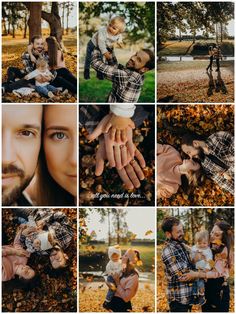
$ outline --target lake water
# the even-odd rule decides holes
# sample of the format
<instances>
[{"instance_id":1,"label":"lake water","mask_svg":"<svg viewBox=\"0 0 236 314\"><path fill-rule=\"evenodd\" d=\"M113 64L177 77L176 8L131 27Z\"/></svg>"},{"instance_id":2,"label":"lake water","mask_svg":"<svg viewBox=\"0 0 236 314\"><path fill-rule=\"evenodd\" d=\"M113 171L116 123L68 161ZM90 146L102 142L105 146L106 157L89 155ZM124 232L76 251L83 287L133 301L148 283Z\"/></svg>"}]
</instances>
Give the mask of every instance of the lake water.
<instances>
[{"instance_id":1,"label":"lake water","mask_svg":"<svg viewBox=\"0 0 236 314\"><path fill-rule=\"evenodd\" d=\"M208 61L208 58L204 57L204 55L201 59L201 56L197 56L197 57L195 60L193 56L163 56L161 61L200 61L204 60ZM230 61L234 60L234 57L232 56L225 56L224 58L223 56L223 61Z\"/></svg>"},{"instance_id":2,"label":"lake water","mask_svg":"<svg viewBox=\"0 0 236 314\"><path fill-rule=\"evenodd\" d=\"M155 280L154 274L150 272L139 272L139 281L142 282L154 282ZM82 274L90 275L94 275L92 276L97 277L93 279L95 280L93 281L96 281L96 279L97 278L97 280L100 280L103 276L103 272L101 271L85 271L87 272L82 272Z\"/></svg>"}]
</instances>

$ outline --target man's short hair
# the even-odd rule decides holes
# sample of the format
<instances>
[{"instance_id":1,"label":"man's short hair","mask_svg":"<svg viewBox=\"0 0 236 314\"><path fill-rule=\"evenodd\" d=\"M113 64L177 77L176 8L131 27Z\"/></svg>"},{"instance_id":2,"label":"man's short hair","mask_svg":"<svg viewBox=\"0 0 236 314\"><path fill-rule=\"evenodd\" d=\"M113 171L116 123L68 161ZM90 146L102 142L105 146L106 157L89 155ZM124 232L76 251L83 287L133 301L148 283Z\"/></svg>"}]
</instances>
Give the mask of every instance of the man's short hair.
<instances>
[{"instance_id":1,"label":"man's short hair","mask_svg":"<svg viewBox=\"0 0 236 314\"><path fill-rule=\"evenodd\" d=\"M174 225L178 225L180 224L180 220L178 218L172 217L167 217L163 220L162 225L162 227L161 225L163 232L172 232L172 229Z\"/></svg>"},{"instance_id":2,"label":"man's short hair","mask_svg":"<svg viewBox=\"0 0 236 314\"><path fill-rule=\"evenodd\" d=\"M31 43L34 44L34 41L38 39L41 39L43 37L39 35L36 35L31 38Z\"/></svg>"},{"instance_id":3,"label":"man's short hair","mask_svg":"<svg viewBox=\"0 0 236 314\"><path fill-rule=\"evenodd\" d=\"M150 59L149 60L145 65L145 67L146 67L150 70L154 69L155 67L155 55L153 51L149 49L143 49L141 50L148 54Z\"/></svg>"}]
</instances>

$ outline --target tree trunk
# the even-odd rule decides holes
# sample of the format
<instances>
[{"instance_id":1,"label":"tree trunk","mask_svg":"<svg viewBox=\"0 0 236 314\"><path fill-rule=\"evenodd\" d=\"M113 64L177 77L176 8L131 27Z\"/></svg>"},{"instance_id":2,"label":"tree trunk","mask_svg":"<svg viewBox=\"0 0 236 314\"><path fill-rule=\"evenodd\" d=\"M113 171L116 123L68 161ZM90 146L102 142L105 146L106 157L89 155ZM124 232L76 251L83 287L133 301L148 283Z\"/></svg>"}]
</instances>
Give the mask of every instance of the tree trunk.
<instances>
[{"instance_id":1,"label":"tree trunk","mask_svg":"<svg viewBox=\"0 0 236 314\"><path fill-rule=\"evenodd\" d=\"M115 214L117 215L116 219L117 217L117 244L121 243L120 242L120 220L119 213Z\"/></svg>"},{"instance_id":2,"label":"tree trunk","mask_svg":"<svg viewBox=\"0 0 236 314\"><path fill-rule=\"evenodd\" d=\"M110 211L108 208L108 246L111 246L111 239L110 224Z\"/></svg>"},{"instance_id":3,"label":"tree trunk","mask_svg":"<svg viewBox=\"0 0 236 314\"><path fill-rule=\"evenodd\" d=\"M69 30L69 19L70 9L68 4L67 11L67 18L66 29L66 33L68 36Z\"/></svg>"},{"instance_id":4,"label":"tree trunk","mask_svg":"<svg viewBox=\"0 0 236 314\"><path fill-rule=\"evenodd\" d=\"M217 22L215 26L216 39L216 43L218 43L218 27Z\"/></svg>"},{"instance_id":5,"label":"tree trunk","mask_svg":"<svg viewBox=\"0 0 236 314\"><path fill-rule=\"evenodd\" d=\"M31 42L32 37L39 35L40 36L42 35L41 20L42 2L24 2L24 4L28 9L30 13L29 20L28 19L29 33L29 42Z\"/></svg>"},{"instance_id":6,"label":"tree trunk","mask_svg":"<svg viewBox=\"0 0 236 314\"><path fill-rule=\"evenodd\" d=\"M179 42L183 41L182 40L182 34L180 28L179 30Z\"/></svg>"},{"instance_id":7,"label":"tree trunk","mask_svg":"<svg viewBox=\"0 0 236 314\"><path fill-rule=\"evenodd\" d=\"M60 43L62 42L63 28L62 30L61 20L59 14L58 3L56 2L52 2L51 13L48 13L44 11L42 11L42 18L49 23L50 29L50 36L54 36L57 40L59 44Z\"/></svg>"},{"instance_id":8,"label":"tree trunk","mask_svg":"<svg viewBox=\"0 0 236 314\"><path fill-rule=\"evenodd\" d=\"M25 14L24 21L24 32L23 37L25 40L27 33L27 14Z\"/></svg>"},{"instance_id":9,"label":"tree trunk","mask_svg":"<svg viewBox=\"0 0 236 314\"><path fill-rule=\"evenodd\" d=\"M220 40L222 44L223 41L223 24L224 23L220 22L220 29L221 35L221 39Z\"/></svg>"},{"instance_id":10,"label":"tree trunk","mask_svg":"<svg viewBox=\"0 0 236 314\"><path fill-rule=\"evenodd\" d=\"M62 23L63 33L64 36L65 24L65 3L63 3L62 19Z\"/></svg>"},{"instance_id":11,"label":"tree trunk","mask_svg":"<svg viewBox=\"0 0 236 314\"><path fill-rule=\"evenodd\" d=\"M12 24L12 38L15 38L15 26L16 25Z\"/></svg>"}]
</instances>

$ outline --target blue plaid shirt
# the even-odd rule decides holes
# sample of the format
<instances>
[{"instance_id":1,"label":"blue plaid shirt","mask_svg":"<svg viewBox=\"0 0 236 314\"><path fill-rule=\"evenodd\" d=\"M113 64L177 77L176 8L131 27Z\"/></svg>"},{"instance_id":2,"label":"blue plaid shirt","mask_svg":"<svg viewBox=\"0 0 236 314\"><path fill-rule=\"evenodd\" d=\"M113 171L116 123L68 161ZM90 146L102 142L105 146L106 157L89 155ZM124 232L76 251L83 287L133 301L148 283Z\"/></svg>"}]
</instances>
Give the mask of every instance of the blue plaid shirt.
<instances>
[{"instance_id":1,"label":"blue plaid shirt","mask_svg":"<svg viewBox=\"0 0 236 314\"><path fill-rule=\"evenodd\" d=\"M192 295L192 290L193 282L181 282L179 279L183 274L189 272L190 270L194 270L194 266L191 262L189 254L184 245L177 241L171 239L171 240L167 241L162 253L162 260L165 266L165 272L168 284L167 293L168 301L169 303L174 301L178 302L182 304L190 304L190 299Z\"/></svg>"}]
</instances>

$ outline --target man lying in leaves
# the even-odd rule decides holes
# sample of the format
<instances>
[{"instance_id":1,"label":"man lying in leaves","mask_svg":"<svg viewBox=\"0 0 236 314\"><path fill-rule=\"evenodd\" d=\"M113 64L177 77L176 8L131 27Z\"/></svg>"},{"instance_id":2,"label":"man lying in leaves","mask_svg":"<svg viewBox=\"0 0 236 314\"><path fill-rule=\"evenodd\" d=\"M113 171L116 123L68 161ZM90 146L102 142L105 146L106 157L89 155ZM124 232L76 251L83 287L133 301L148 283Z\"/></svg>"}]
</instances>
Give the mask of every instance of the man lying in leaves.
<instances>
[{"instance_id":1,"label":"man lying in leaves","mask_svg":"<svg viewBox=\"0 0 236 314\"><path fill-rule=\"evenodd\" d=\"M22 208L16 208L14 212L16 216L20 217L20 222L25 224L25 228L22 233L21 239L20 239L27 251L31 253L36 253L40 255L48 255L52 266L55 269L65 268L67 265L68 257L64 250L67 249L71 242L73 237L73 231L71 223L66 215L60 211L56 211L56 212L52 209L47 208L42 209Z\"/></svg>"}]
</instances>

